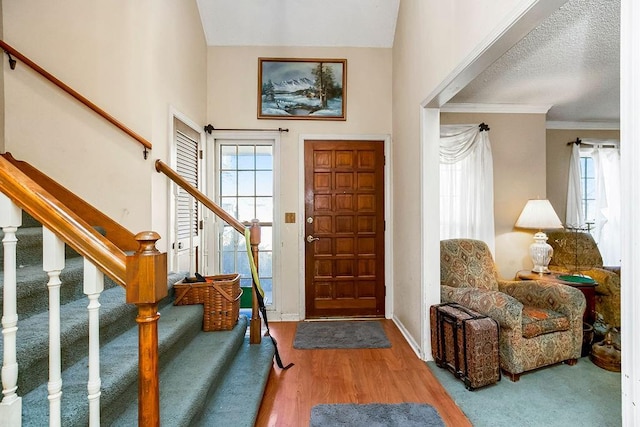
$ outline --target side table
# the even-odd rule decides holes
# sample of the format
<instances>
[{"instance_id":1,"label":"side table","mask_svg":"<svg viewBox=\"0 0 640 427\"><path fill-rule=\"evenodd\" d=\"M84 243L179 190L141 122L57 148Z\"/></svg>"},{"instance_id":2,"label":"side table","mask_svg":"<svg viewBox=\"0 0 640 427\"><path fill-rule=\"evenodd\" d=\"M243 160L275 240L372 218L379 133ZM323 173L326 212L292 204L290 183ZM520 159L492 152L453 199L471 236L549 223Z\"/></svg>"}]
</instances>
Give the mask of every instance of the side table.
<instances>
[{"instance_id":1,"label":"side table","mask_svg":"<svg viewBox=\"0 0 640 427\"><path fill-rule=\"evenodd\" d=\"M586 307L583 320L590 325L593 325L595 318L595 288L598 283L587 283L575 282L561 279L560 276L569 275L565 273L554 271L545 274L533 272L530 270L522 270L517 272L516 277L517 280L537 280L563 284L579 289L584 294L586 301Z\"/></svg>"}]
</instances>

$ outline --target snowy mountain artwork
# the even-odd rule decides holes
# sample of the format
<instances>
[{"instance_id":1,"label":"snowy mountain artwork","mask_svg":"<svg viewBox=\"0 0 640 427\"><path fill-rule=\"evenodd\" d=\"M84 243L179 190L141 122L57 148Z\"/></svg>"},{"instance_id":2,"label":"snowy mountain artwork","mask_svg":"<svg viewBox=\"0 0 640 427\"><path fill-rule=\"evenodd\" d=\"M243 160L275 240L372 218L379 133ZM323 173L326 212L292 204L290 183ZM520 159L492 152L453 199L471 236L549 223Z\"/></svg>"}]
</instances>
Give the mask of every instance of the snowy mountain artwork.
<instances>
[{"instance_id":1,"label":"snowy mountain artwork","mask_svg":"<svg viewBox=\"0 0 640 427\"><path fill-rule=\"evenodd\" d=\"M297 119L341 120L346 120L345 110L346 100L346 59L271 59L259 58L259 85L258 118Z\"/></svg>"}]
</instances>

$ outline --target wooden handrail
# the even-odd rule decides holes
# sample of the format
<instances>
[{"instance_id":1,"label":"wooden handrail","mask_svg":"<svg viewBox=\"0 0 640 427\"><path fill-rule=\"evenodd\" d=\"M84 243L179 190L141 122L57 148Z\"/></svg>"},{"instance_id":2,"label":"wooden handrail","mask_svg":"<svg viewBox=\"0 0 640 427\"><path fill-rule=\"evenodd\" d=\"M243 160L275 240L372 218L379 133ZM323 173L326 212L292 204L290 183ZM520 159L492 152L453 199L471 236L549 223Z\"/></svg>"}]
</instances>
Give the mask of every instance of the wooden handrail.
<instances>
[{"instance_id":1,"label":"wooden handrail","mask_svg":"<svg viewBox=\"0 0 640 427\"><path fill-rule=\"evenodd\" d=\"M163 173L197 200L235 229L239 233L244 237L246 228L242 223L232 216L183 178L175 171L159 159L155 163L156 171ZM252 314L250 326L250 344L258 344L261 342L261 321L259 313L259 306L254 285L252 295ZM256 268L258 268L259 255L258 250L261 237L259 222L257 220L253 220L249 228L250 232L250 248Z\"/></svg>"},{"instance_id":2,"label":"wooden handrail","mask_svg":"<svg viewBox=\"0 0 640 427\"><path fill-rule=\"evenodd\" d=\"M126 254L106 238L100 234L68 208L37 184L5 158L0 155L0 190L17 205L58 236L81 255L91 261L101 270L121 286L126 287Z\"/></svg>"},{"instance_id":3,"label":"wooden handrail","mask_svg":"<svg viewBox=\"0 0 640 427\"><path fill-rule=\"evenodd\" d=\"M155 163L156 171L163 173L182 188L190 194L214 213L230 225L237 231L244 236L245 230L246 227L239 221L224 210L187 181L165 163L158 159Z\"/></svg>"},{"instance_id":4,"label":"wooden handrail","mask_svg":"<svg viewBox=\"0 0 640 427\"><path fill-rule=\"evenodd\" d=\"M4 41L0 39L0 47L6 52L14 56L51 82L102 117L112 124L137 141L145 147L145 159L147 158L146 149L152 149L152 144L144 138L129 128L112 116L82 95L48 72L30 59Z\"/></svg>"}]
</instances>

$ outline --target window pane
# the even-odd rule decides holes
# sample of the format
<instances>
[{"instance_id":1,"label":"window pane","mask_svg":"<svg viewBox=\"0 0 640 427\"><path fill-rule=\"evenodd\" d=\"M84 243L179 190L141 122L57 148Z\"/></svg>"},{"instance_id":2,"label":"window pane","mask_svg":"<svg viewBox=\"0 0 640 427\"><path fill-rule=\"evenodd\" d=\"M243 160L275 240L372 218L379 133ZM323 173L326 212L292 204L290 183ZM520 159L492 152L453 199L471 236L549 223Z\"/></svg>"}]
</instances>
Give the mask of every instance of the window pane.
<instances>
[{"instance_id":1,"label":"window pane","mask_svg":"<svg viewBox=\"0 0 640 427\"><path fill-rule=\"evenodd\" d=\"M247 146L239 145L238 148L238 166L237 166L239 170L250 170L254 169L255 165L254 156L254 146L246 145Z\"/></svg>"},{"instance_id":2,"label":"window pane","mask_svg":"<svg viewBox=\"0 0 640 427\"><path fill-rule=\"evenodd\" d=\"M241 274L242 277L246 277L251 278L251 273L248 261L248 258L246 250L242 250L237 253L236 261L237 263L237 273Z\"/></svg>"},{"instance_id":3,"label":"window pane","mask_svg":"<svg viewBox=\"0 0 640 427\"><path fill-rule=\"evenodd\" d=\"M593 199L595 198L596 186L595 179L591 178L587 178L585 181L585 194L582 196L586 199Z\"/></svg>"},{"instance_id":4,"label":"window pane","mask_svg":"<svg viewBox=\"0 0 640 427\"><path fill-rule=\"evenodd\" d=\"M227 212L236 218L238 217L237 199L234 197L223 197L221 201L221 207Z\"/></svg>"},{"instance_id":5,"label":"window pane","mask_svg":"<svg viewBox=\"0 0 640 427\"><path fill-rule=\"evenodd\" d=\"M250 197L243 197L238 199L238 213L237 218L242 222L246 221L250 221L255 218L254 198Z\"/></svg>"},{"instance_id":6,"label":"window pane","mask_svg":"<svg viewBox=\"0 0 640 427\"><path fill-rule=\"evenodd\" d=\"M273 161L272 146L256 146L256 169L269 170L273 169Z\"/></svg>"},{"instance_id":7,"label":"window pane","mask_svg":"<svg viewBox=\"0 0 640 427\"><path fill-rule=\"evenodd\" d=\"M237 169L236 146L221 146L221 169Z\"/></svg>"},{"instance_id":8,"label":"window pane","mask_svg":"<svg viewBox=\"0 0 640 427\"><path fill-rule=\"evenodd\" d=\"M222 251L235 251L238 244L239 232L238 234L236 230L229 226L225 226L222 236Z\"/></svg>"},{"instance_id":9,"label":"window pane","mask_svg":"<svg viewBox=\"0 0 640 427\"><path fill-rule=\"evenodd\" d=\"M273 175L272 171L256 171L256 195L261 196L273 196Z\"/></svg>"},{"instance_id":10,"label":"window pane","mask_svg":"<svg viewBox=\"0 0 640 427\"><path fill-rule=\"evenodd\" d=\"M235 260L235 252L231 252L223 251L222 254L222 261L221 272L224 274L228 274L232 273L236 271Z\"/></svg>"},{"instance_id":11,"label":"window pane","mask_svg":"<svg viewBox=\"0 0 640 427\"><path fill-rule=\"evenodd\" d=\"M260 282L262 287L265 294L264 296L265 302L265 304L273 302L272 301L273 286L272 279L262 279L261 277Z\"/></svg>"},{"instance_id":12,"label":"window pane","mask_svg":"<svg viewBox=\"0 0 640 427\"><path fill-rule=\"evenodd\" d=\"M259 273L260 277L272 277L272 252L259 252Z\"/></svg>"},{"instance_id":13,"label":"window pane","mask_svg":"<svg viewBox=\"0 0 640 427\"><path fill-rule=\"evenodd\" d=\"M273 222L273 199L270 197L256 197L256 218L263 222Z\"/></svg>"},{"instance_id":14,"label":"window pane","mask_svg":"<svg viewBox=\"0 0 640 427\"><path fill-rule=\"evenodd\" d=\"M238 171L238 196L253 196L255 193L255 171Z\"/></svg>"},{"instance_id":15,"label":"window pane","mask_svg":"<svg viewBox=\"0 0 640 427\"><path fill-rule=\"evenodd\" d=\"M220 190L221 196L232 196L236 195L237 190L236 171L223 171L221 173Z\"/></svg>"},{"instance_id":16,"label":"window pane","mask_svg":"<svg viewBox=\"0 0 640 427\"><path fill-rule=\"evenodd\" d=\"M585 176L588 178L594 178L595 176L595 172L593 158L589 157L588 157L586 158L585 159Z\"/></svg>"},{"instance_id":17,"label":"window pane","mask_svg":"<svg viewBox=\"0 0 640 427\"><path fill-rule=\"evenodd\" d=\"M261 229L261 242L259 245L259 249L260 251L265 250L272 250L272 227L270 226L262 226Z\"/></svg>"}]
</instances>

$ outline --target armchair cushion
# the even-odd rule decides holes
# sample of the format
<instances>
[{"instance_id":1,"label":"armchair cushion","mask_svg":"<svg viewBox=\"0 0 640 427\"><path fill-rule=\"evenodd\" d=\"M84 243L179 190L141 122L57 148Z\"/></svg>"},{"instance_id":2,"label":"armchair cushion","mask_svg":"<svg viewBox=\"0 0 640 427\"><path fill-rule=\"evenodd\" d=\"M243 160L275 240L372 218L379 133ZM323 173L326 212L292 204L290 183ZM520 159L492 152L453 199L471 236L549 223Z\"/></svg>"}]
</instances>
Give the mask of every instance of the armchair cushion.
<instances>
[{"instance_id":1,"label":"armchair cushion","mask_svg":"<svg viewBox=\"0 0 640 427\"><path fill-rule=\"evenodd\" d=\"M543 334L560 331L567 331L570 327L570 323L567 317L555 311L528 306L524 306L522 314L522 329L523 337L530 338L538 336Z\"/></svg>"}]
</instances>

